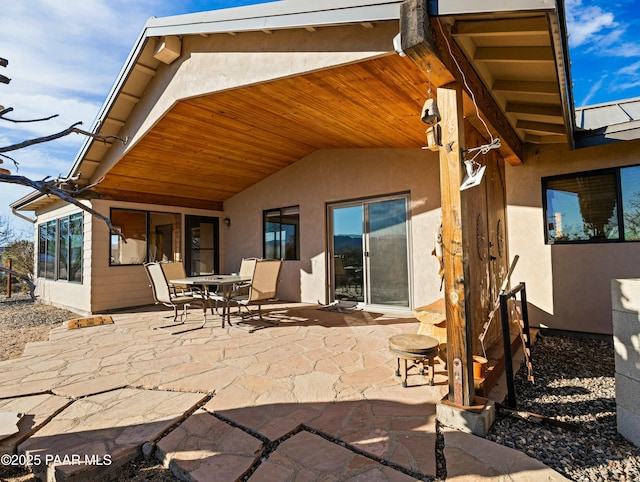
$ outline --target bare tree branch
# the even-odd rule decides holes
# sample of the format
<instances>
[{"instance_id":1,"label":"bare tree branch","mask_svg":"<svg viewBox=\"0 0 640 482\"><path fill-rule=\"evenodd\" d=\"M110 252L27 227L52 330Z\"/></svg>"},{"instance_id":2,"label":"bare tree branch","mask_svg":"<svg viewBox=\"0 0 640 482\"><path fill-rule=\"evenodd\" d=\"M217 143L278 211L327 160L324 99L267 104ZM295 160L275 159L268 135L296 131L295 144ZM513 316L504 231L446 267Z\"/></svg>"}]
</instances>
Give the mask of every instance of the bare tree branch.
<instances>
[{"instance_id":1,"label":"bare tree branch","mask_svg":"<svg viewBox=\"0 0 640 482\"><path fill-rule=\"evenodd\" d=\"M0 272L4 272L21 279L25 281L29 285L30 291L30 296L33 302L36 300L35 291L35 286L30 275L17 272L3 266L0 266Z\"/></svg>"},{"instance_id":2,"label":"bare tree branch","mask_svg":"<svg viewBox=\"0 0 640 482\"><path fill-rule=\"evenodd\" d=\"M41 181L35 181L23 176L0 174L0 182L12 183L30 187L46 195L54 195L64 201L74 205L96 217L104 221L112 233L116 234L126 242L126 238L120 230L113 225L109 217L105 216L80 202L80 201L72 196L73 191L59 187L60 185L73 180L73 178L48 180L46 178Z\"/></svg>"},{"instance_id":3,"label":"bare tree branch","mask_svg":"<svg viewBox=\"0 0 640 482\"><path fill-rule=\"evenodd\" d=\"M10 107L0 110L0 119L15 123L26 123L46 121L54 118L59 116L55 114L48 117L38 119L20 120L12 119L5 117L5 114L13 111L14 109L11 107Z\"/></svg>"},{"instance_id":4,"label":"bare tree branch","mask_svg":"<svg viewBox=\"0 0 640 482\"><path fill-rule=\"evenodd\" d=\"M127 142L127 139L123 139L117 136L110 135L106 136L91 133L78 128L75 126L82 125L82 122L77 122L68 128L57 133L51 135L24 141L20 143L4 147L0 147L0 153L12 151L24 148L29 146L54 140L68 135L72 133L76 133L84 135L88 137L105 141L112 140L120 140L125 146Z\"/></svg>"}]
</instances>

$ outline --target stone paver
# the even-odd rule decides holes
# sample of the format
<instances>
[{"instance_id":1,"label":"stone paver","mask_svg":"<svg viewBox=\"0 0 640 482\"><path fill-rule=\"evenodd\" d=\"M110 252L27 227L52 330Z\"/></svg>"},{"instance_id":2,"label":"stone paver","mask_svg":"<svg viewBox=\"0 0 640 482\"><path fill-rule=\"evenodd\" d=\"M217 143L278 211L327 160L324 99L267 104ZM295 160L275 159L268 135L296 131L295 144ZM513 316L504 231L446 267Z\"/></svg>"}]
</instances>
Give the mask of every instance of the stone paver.
<instances>
[{"instance_id":1,"label":"stone paver","mask_svg":"<svg viewBox=\"0 0 640 482\"><path fill-rule=\"evenodd\" d=\"M41 478L51 477L55 473L58 480L68 480L74 478L90 479L97 470L117 467L131 460L143 443L156 440L190 411L206 398L201 394L152 391L133 389L123 389L103 393L75 401L56 416L26 441L18 446L18 451L35 461L31 468Z\"/></svg>"},{"instance_id":2,"label":"stone paver","mask_svg":"<svg viewBox=\"0 0 640 482\"><path fill-rule=\"evenodd\" d=\"M435 387L428 385L426 376L412 375L411 387L403 388L395 372L395 360L388 350L388 338L399 333L416 333L418 323L414 318L361 311L343 314L317 310L317 306L296 304L265 307L265 316L278 323L249 334L250 326L223 328L215 318L202 329L176 335L155 328L167 324L168 312L151 307L111 315L115 324L68 330L63 326L52 330L49 342L30 343L21 358L0 362L0 410L25 412L39 429L34 435L20 435L18 451L63 459L67 455L110 457L109 466L56 463L34 469L51 480L90 480L93 475L114 469L137 454L145 441L158 442L156 455L190 480L233 480L248 470L252 480L321 480L409 480L436 475L435 442L435 405L448 391L448 378L442 365L436 365ZM491 470L495 461L484 459L465 446L448 446L447 463L455 476L465 477L464 467L474 460L485 470ZM35 397L49 397L41 404L27 405ZM218 472L222 478L206 478Z\"/></svg>"},{"instance_id":3,"label":"stone paver","mask_svg":"<svg viewBox=\"0 0 640 482\"><path fill-rule=\"evenodd\" d=\"M445 434L445 456L447 463L447 482L499 482L506 480L517 482L537 482L541 481L554 482L566 482L570 480L536 460L529 457L521 452L489 441L472 434L447 430Z\"/></svg>"},{"instance_id":4,"label":"stone paver","mask_svg":"<svg viewBox=\"0 0 640 482\"><path fill-rule=\"evenodd\" d=\"M407 482L417 480L392 468L383 466L370 459L357 454L339 445L307 432L300 432L280 444L267 460L261 464L248 480L254 482L274 482L300 480L325 480L360 481L365 482L380 481Z\"/></svg>"},{"instance_id":5,"label":"stone paver","mask_svg":"<svg viewBox=\"0 0 640 482\"><path fill-rule=\"evenodd\" d=\"M16 398L12 398L0 400L0 412L17 412L24 415L17 427L19 432L1 440L0 441L0 454L13 454L18 444L25 440L33 433L40 428L50 420L58 413L67 406L73 402L67 398L61 397L49 394L36 395Z\"/></svg>"},{"instance_id":6,"label":"stone paver","mask_svg":"<svg viewBox=\"0 0 640 482\"><path fill-rule=\"evenodd\" d=\"M175 473L188 475L189 479L194 482L224 482L237 480L250 469L262 452L263 444L260 440L219 420L204 410L198 410L183 423L158 443L156 457L160 460Z\"/></svg>"}]
</instances>

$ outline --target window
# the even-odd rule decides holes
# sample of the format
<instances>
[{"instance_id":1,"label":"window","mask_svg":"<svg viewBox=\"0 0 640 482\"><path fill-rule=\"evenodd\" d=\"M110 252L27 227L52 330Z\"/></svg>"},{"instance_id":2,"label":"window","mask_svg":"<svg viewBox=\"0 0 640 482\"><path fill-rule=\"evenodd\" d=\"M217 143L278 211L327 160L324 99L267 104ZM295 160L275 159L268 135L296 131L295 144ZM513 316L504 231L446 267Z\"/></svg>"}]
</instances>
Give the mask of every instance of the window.
<instances>
[{"instance_id":1,"label":"window","mask_svg":"<svg viewBox=\"0 0 640 482\"><path fill-rule=\"evenodd\" d=\"M640 166L626 167L546 178L542 180L544 201L546 240L546 244L592 242L605 242L636 241L640 240Z\"/></svg>"},{"instance_id":2,"label":"window","mask_svg":"<svg viewBox=\"0 0 640 482\"><path fill-rule=\"evenodd\" d=\"M142 264L148 261L174 261L181 251L180 214L119 209L112 209L110 218L113 225L121 230L127 241L115 234L111 234L110 253L110 265L131 265Z\"/></svg>"},{"instance_id":3,"label":"window","mask_svg":"<svg viewBox=\"0 0 640 482\"><path fill-rule=\"evenodd\" d=\"M264 236L263 257L267 258L291 260L299 260L299 206L268 210L263 212L264 226Z\"/></svg>"},{"instance_id":4,"label":"window","mask_svg":"<svg viewBox=\"0 0 640 482\"><path fill-rule=\"evenodd\" d=\"M65 280L75 282L82 282L82 245L83 241L82 226L82 213L77 213L70 216L40 224L38 228L39 232L38 247L38 276L49 279Z\"/></svg>"}]
</instances>

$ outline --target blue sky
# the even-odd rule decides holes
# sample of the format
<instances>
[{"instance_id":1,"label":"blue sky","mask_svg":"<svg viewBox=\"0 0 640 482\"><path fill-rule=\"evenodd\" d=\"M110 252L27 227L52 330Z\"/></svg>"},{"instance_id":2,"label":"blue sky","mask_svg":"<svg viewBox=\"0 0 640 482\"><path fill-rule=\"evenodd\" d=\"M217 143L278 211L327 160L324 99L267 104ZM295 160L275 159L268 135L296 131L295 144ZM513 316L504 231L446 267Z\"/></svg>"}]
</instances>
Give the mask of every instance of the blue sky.
<instances>
[{"instance_id":1,"label":"blue sky","mask_svg":"<svg viewBox=\"0 0 640 482\"><path fill-rule=\"evenodd\" d=\"M264 2L253 0L86 0L75 2L55 0L2 1L2 28L0 32L0 56L9 60L9 65L0 72L12 79L10 85L0 84L0 105L14 108L13 117L23 119L59 114L55 120L43 123L18 125L0 121L0 145L4 146L64 129L78 121L89 128L147 19L152 16L160 17ZM640 96L640 18L637 12L640 0L565 0L567 15L575 105L579 107ZM67 174L84 139L77 134L14 152L12 156L19 164L18 172L8 160L2 165L13 172L34 179ZM7 216L18 231L30 229L30 225L10 214L9 203L29 193L31 189L0 183L0 216Z\"/></svg>"}]
</instances>

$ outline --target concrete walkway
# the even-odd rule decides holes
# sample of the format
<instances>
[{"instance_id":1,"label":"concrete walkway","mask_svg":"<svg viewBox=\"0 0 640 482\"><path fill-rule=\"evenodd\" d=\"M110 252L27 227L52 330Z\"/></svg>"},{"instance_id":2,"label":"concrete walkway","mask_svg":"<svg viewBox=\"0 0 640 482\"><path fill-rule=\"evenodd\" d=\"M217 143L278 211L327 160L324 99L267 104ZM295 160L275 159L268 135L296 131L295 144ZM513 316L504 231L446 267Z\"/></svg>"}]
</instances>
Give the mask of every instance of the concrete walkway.
<instances>
[{"instance_id":1,"label":"concrete walkway","mask_svg":"<svg viewBox=\"0 0 640 482\"><path fill-rule=\"evenodd\" d=\"M403 388L395 373L395 360L388 350L388 337L401 333L416 333L418 323L415 319L361 311L346 313L327 312L310 305L273 305L266 310L275 327L256 321L247 326L222 329L219 317L213 317L203 329L172 335L170 330L153 329L167 323L169 312L151 308L112 315L115 324L70 329L63 327L52 330L50 341L29 344L21 358L0 362L0 412L24 413L17 433L0 441L0 454L21 454L2 459L4 465L26 461L42 480L90 480L113 471L142 452L155 456L183 480L230 482L246 476L252 482L307 480L392 481L431 480L447 471L447 480L462 481L493 480L536 481L567 480L542 464L518 452L465 433L444 430L444 456L436 457L435 405L447 392L447 377L442 365L436 364L435 386L428 386L426 378L417 374L410 377L411 387ZM195 312L190 317L189 326L198 326Z\"/></svg>"}]
</instances>

